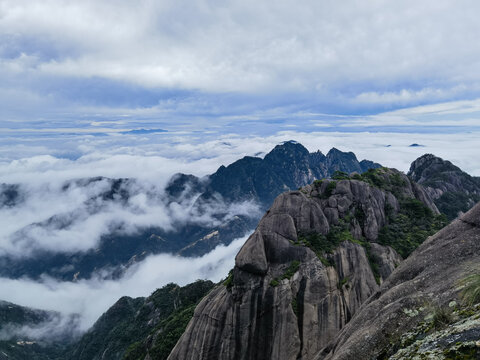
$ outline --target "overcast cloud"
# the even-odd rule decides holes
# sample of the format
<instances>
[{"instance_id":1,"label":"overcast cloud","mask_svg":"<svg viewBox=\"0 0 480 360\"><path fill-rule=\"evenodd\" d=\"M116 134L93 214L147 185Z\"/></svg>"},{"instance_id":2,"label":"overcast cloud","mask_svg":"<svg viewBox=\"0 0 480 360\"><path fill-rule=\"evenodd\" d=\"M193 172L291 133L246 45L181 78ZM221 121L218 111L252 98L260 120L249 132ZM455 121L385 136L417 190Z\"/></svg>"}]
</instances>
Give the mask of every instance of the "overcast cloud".
<instances>
[{"instance_id":1,"label":"overcast cloud","mask_svg":"<svg viewBox=\"0 0 480 360\"><path fill-rule=\"evenodd\" d=\"M480 97L480 48L476 45L480 29L476 16L480 8L475 0L373 1L348 0L341 3L333 1L278 1L274 3L253 1L231 1L227 3L205 0L195 0L184 3L176 1L90 1L72 2L53 0L32 3L27 0L0 0L0 73L2 77L0 100L5 118L43 121L54 116L61 122L73 117L78 120L91 106L101 113L107 108L120 109L155 108L160 115L175 109L173 118L180 117L185 110L199 116L207 112L219 115L242 114L291 106L303 110L349 112L374 112L408 106Z\"/></svg>"}]
</instances>

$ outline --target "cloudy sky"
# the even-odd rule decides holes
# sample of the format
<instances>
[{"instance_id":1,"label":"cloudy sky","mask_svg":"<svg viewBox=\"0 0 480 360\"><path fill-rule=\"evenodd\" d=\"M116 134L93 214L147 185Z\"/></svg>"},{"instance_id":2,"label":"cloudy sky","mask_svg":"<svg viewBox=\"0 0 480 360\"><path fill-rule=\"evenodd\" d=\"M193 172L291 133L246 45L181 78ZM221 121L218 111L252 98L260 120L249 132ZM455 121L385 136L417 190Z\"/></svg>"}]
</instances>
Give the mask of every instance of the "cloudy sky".
<instances>
[{"instance_id":1,"label":"cloudy sky","mask_svg":"<svg viewBox=\"0 0 480 360\"><path fill-rule=\"evenodd\" d=\"M23 183L30 189L41 189L23 212L2 213L4 224L0 237L23 222L82 200L75 193L70 200L53 195L63 181L91 176L132 177L161 188L176 171L203 176L245 155L264 154L281 141L296 139L312 151L328 151L332 146L407 172L413 160L427 151L452 161L471 174L480 176L480 48L479 2L473 0L335 1L331 0L279 1L272 2L195 0L185 1L150 0L128 1L0 0L0 183ZM160 263L152 259L118 283L85 282L76 284L0 279L0 298L25 303L25 292L35 292L38 306L55 306L67 312L87 306L70 301L77 294L89 294L78 300L87 303L90 294L102 299L98 308L84 310L87 325L121 294L121 284L137 283L143 270ZM179 270L173 280L185 283L199 277L220 278L232 264L240 242L199 259L190 275ZM167 275L143 282L128 295L146 295L169 280ZM163 259L159 262L187 269L181 259ZM220 269L212 265L220 257L225 260ZM158 269L162 275L169 266ZM41 208L49 202L50 210ZM414 142L423 146L408 147Z\"/></svg>"},{"instance_id":2,"label":"cloudy sky","mask_svg":"<svg viewBox=\"0 0 480 360\"><path fill-rule=\"evenodd\" d=\"M139 128L250 134L263 134L298 126L307 130L340 126L342 131L378 130L436 132L479 130L478 113L480 90L480 49L477 45L480 27L476 14L480 11L480 4L475 0L371 1L278 1L274 4L248 0L223 2L206 0L180 1L44 1L0 0L0 118L4 135L86 133L90 134L127 131ZM420 111L394 111L420 105L431 105Z\"/></svg>"}]
</instances>

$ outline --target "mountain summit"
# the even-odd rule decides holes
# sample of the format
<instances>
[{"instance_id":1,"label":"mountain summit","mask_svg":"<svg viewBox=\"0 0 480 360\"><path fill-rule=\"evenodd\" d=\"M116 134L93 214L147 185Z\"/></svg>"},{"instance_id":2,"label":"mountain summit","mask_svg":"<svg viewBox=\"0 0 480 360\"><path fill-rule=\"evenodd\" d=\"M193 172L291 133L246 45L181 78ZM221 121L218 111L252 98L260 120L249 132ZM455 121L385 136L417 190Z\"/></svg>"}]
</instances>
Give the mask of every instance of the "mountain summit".
<instances>
[{"instance_id":1,"label":"mountain summit","mask_svg":"<svg viewBox=\"0 0 480 360\"><path fill-rule=\"evenodd\" d=\"M431 154L426 154L412 162L408 175L415 181L424 186L426 190L433 199L441 212L447 215L450 220L467 211L475 204L480 201L480 178L471 176L450 162Z\"/></svg>"}]
</instances>

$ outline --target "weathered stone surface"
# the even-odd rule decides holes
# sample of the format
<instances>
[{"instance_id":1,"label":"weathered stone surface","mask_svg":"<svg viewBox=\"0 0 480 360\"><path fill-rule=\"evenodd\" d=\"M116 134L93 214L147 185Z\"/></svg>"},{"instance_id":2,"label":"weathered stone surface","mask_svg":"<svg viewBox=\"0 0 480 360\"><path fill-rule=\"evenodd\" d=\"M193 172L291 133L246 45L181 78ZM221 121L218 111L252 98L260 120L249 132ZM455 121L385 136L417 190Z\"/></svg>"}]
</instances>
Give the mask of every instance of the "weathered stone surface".
<instances>
[{"instance_id":1,"label":"weathered stone surface","mask_svg":"<svg viewBox=\"0 0 480 360\"><path fill-rule=\"evenodd\" d=\"M286 268L285 264L271 264L267 276L254 276L236 268L234 274L235 284L231 290L223 286L217 288L198 305L193 319L168 359L297 359L299 355L306 359L310 358L331 341L336 333L347 323L360 306L378 287L369 266L364 248L356 243L344 242L332 255L336 265L327 267L307 248L308 256L292 279L280 279ZM269 283L274 279L279 279L279 286L273 286Z\"/></svg>"},{"instance_id":2,"label":"weathered stone surface","mask_svg":"<svg viewBox=\"0 0 480 360\"><path fill-rule=\"evenodd\" d=\"M240 250L237 256L238 259L236 264L239 268L248 272L259 274L264 274L268 271L268 266L266 257L262 235L258 233L254 233L250 238L248 242L246 242Z\"/></svg>"},{"instance_id":3,"label":"weathered stone surface","mask_svg":"<svg viewBox=\"0 0 480 360\"><path fill-rule=\"evenodd\" d=\"M309 248L298 244L298 234L318 233L327 234L332 226L348 218L352 235L356 238L371 241L371 256L378 260L381 281L386 280L401 260L393 249L374 243L380 228L386 224L386 204L394 212L399 210L398 200L392 194L358 180L341 180L332 185L330 180L280 195L237 255L232 287L219 286L201 302L185 332L170 355L169 359L277 359L311 359L330 343L366 300L379 289L365 249L362 245L344 240L331 254L324 254L328 259L321 259ZM414 188L405 176L405 195L415 197ZM425 195L425 204L430 205L429 196Z\"/></svg>"},{"instance_id":4,"label":"weathered stone surface","mask_svg":"<svg viewBox=\"0 0 480 360\"><path fill-rule=\"evenodd\" d=\"M379 266L379 273L382 280L388 278L395 269L403 260L401 256L394 250L388 246L383 246L376 243L370 243L371 249L370 249L372 256L374 256L376 262Z\"/></svg>"},{"instance_id":5,"label":"weathered stone surface","mask_svg":"<svg viewBox=\"0 0 480 360\"><path fill-rule=\"evenodd\" d=\"M317 355L316 359L364 359L383 358L393 355L389 350L403 335L421 324L426 319L426 309L433 306L447 306L454 301L458 302L459 282L471 274L478 273L480 266L479 256L480 252L480 229L478 225L480 217L480 204L477 204L474 208L427 240L410 256L404 261L399 266L385 282L377 293L366 302L352 320L342 330L334 342Z\"/></svg>"}]
</instances>

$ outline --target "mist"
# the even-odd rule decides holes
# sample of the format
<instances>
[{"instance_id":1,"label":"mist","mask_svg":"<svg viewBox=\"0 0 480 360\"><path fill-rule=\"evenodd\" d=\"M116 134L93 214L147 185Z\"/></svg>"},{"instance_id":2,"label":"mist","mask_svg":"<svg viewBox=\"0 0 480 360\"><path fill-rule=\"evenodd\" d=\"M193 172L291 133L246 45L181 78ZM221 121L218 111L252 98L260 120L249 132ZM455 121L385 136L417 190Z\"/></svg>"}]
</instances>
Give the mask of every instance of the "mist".
<instances>
[{"instance_id":1,"label":"mist","mask_svg":"<svg viewBox=\"0 0 480 360\"><path fill-rule=\"evenodd\" d=\"M184 139L155 146L150 143L133 147L131 137L121 140L131 143L115 150L108 148L108 140L92 140L92 149L76 159L59 158L49 155L34 156L0 162L0 183L19 184L22 195L15 205L0 207L0 253L26 258L42 248L60 252L85 251L96 247L101 236L115 229L133 233L142 227L156 226L173 231L183 224L194 222L213 226L238 214L258 214L254 203L225 204L220 197L206 206L203 213L196 213L193 205L198 194L192 189L187 189L189 196L180 196L175 202L169 202L165 194L165 187L172 175L178 172L189 173L201 177L214 172L221 165L227 165L244 156L263 156L281 141L295 139L312 151L320 150L325 153L332 147L355 152L359 160L365 158L407 172L411 162L425 153L432 153L451 161L473 175L480 175L480 162L471 152L480 146L477 133L459 134L341 133L306 133L292 129L266 137L226 135L216 139L198 143ZM95 273L92 278L69 282L42 276L39 281L26 278L14 279L0 278L0 299L25 306L61 312L63 321L46 324L39 329L9 329L8 333L24 333L41 338L49 327L62 328L74 314L79 314L73 328L81 332L86 330L113 304L122 296L148 296L156 289L170 282L184 285L198 279L217 281L225 277L234 264L234 258L247 235L226 246L220 246L208 254L197 258L185 258L164 254L151 256L131 267L118 280L105 280L104 273ZM85 184L77 181L97 176L132 179L122 184L129 195L126 200L119 197L105 201L101 195L110 187L108 178ZM107 141L105 151L101 151L101 141ZM425 146L409 147L413 141Z\"/></svg>"},{"instance_id":2,"label":"mist","mask_svg":"<svg viewBox=\"0 0 480 360\"><path fill-rule=\"evenodd\" d=\"M16 279L0 278L0 298L19 305L47 310L58 311L67 319L74 314L79 314L78 327L79 332L85 331L111 306L122 296L141 297L150 295L154 290L172 282L183 285L193 282L198 279L208 279L216 283L226 277L229 270L233 268L235 255L246 240L247 236L235 240L228 246L220 245L211 252L201 257L193 258L184 258L165 254L148 256L144 261L129 268L119 280L102 280L100 275L87 280L80 280L76 282L60 281L44 276L39 282L28 279ZM46 333L42 329L37 329L37 333ZM51 325L45 323L45 328Z\"/></svg>"}]
</instances>

